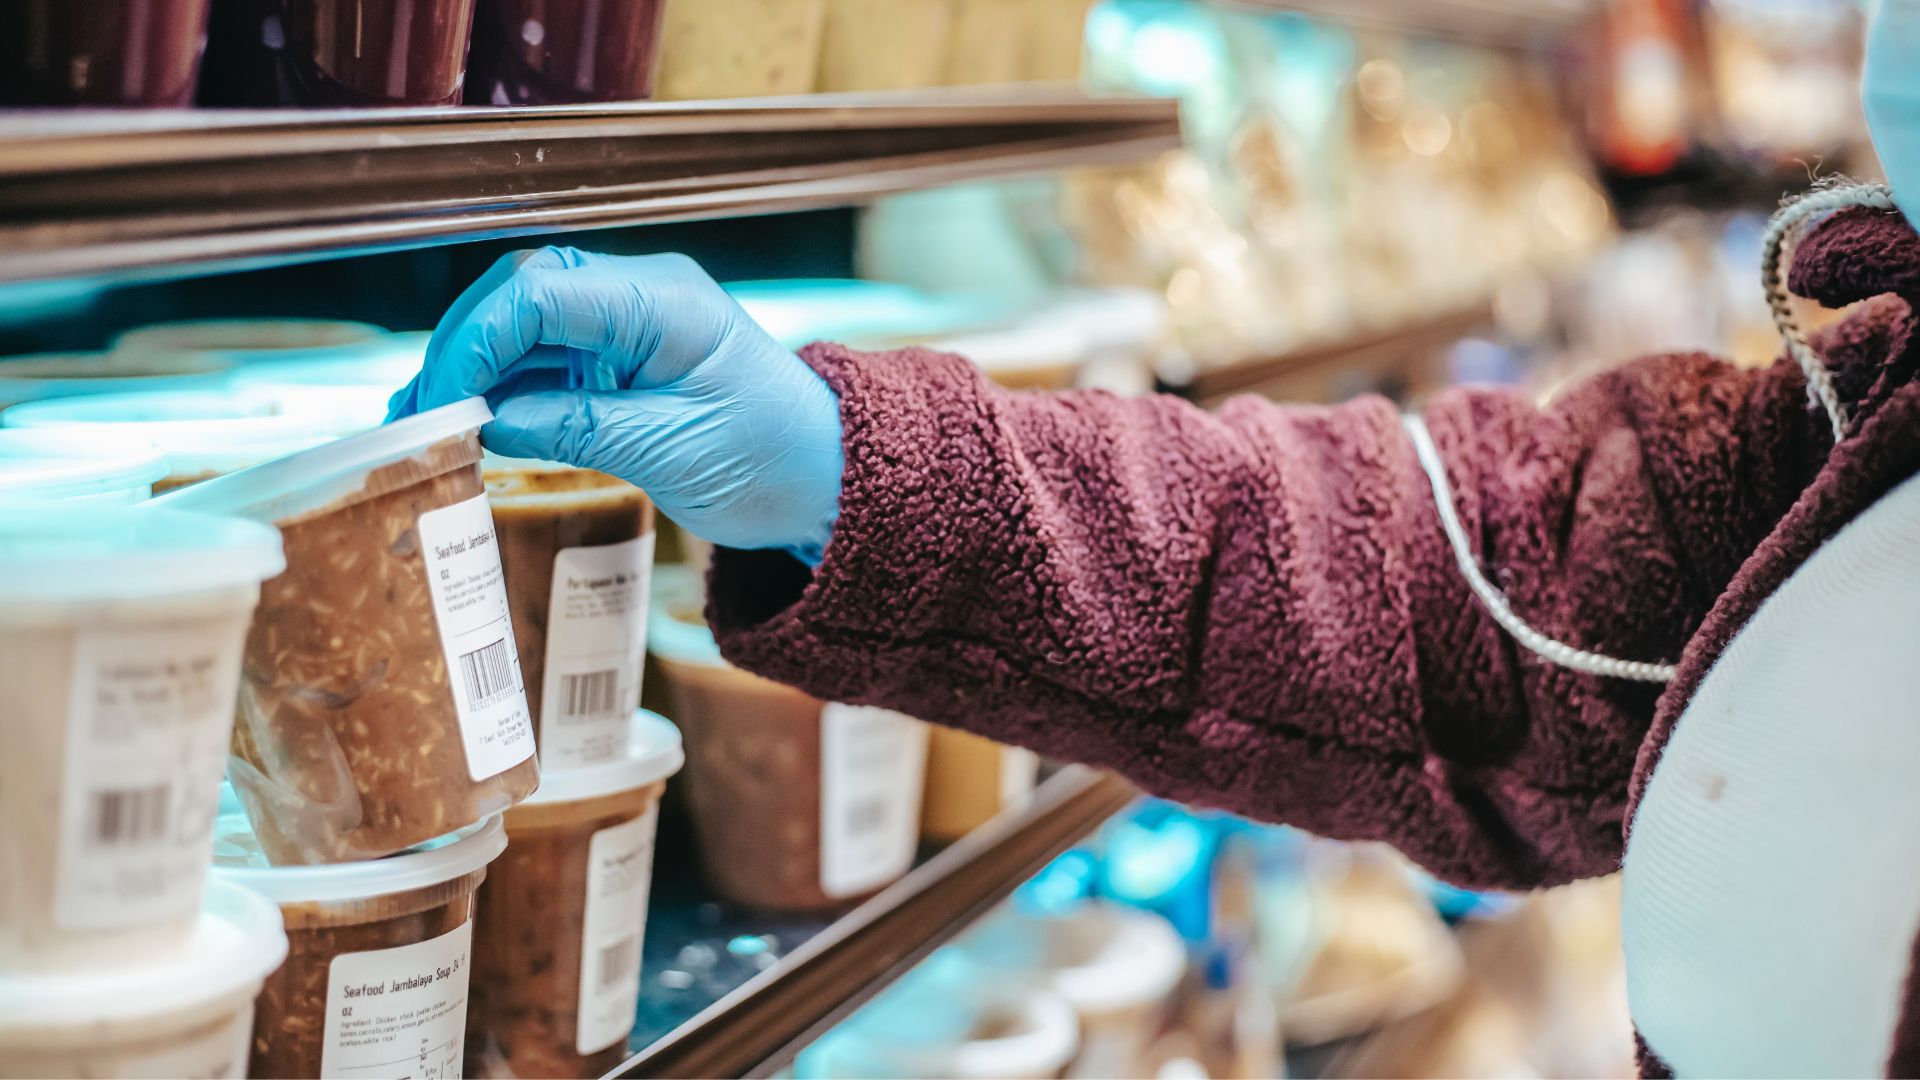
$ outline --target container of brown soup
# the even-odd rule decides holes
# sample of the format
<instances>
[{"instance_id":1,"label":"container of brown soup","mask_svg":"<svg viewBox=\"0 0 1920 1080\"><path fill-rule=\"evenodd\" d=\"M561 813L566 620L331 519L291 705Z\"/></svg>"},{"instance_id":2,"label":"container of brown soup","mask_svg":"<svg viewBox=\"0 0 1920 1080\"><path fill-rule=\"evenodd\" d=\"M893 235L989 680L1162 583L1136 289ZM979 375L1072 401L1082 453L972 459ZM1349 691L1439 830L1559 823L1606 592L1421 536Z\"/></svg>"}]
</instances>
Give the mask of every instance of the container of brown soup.
<instances>
[{"instance_id":1,"label":"container of brown soup","mask_svg":"<svg viewBox=\"0 0 1920 1080\"><path fill-rule=\"evenodd\" d=\"M268 864L243 814L222 815L215 842L213 879L248 888L277 903L284 918L288 944L286 962L266 981L255 1007L248 1075L258 1077L344 1076L386 1078L460 1075L467 1017L476 891L507 839L498 816L389 858L328 866L275 867Z\"/></svg>"},{"instance_id":2,"label":"container of brown soup","mask_svg":"<svg viewBox=\"0 0 1920 1080\"><path fill-rule=\"evenodd\" d=\"M543 769L564 769L622 761L641 689L649 586L655 543L653 506L641 489L607 474L546 462L489 457L482 464L498 535L515 636Z\"/></svg>"},{"instance_id":3,"label":"container of brown soup","mask_svg":"<svg viewBox=\"0 0 1920 1080\"><path fill-rule=\"evenodd\" d=\"M680 733L657 714L631 714L627 753L617 762L543 774L541 790L504 816L510 843L481 888L475 944L475 969L466 1061L467 1075L493 1077L600 1076L617 1067L626 1055L640 993L641 959L658 810L666 781L683 763Z\"/></svg>"},{"instance_id":4,"label":"container of brown soup","mask_svg":"<svg viewBox=\"0 0 1920 1080\"><path fill-rule=\"evenodd\" d=\"M927 728L919 721L885 710L828 703L733 667L721 659L710 631L701 619L699 578L683 567L657 570L649 640L687 747L686 789L703 866L717 893L731 901L774 911L827 911L848 907L896 880L910 868L917 848L927 744Z\"/></svg>"},{"instance_id":5,"label":"container of brown soup","mask_svg":"<svg viewBox=\"0 0 1920 1080\"><path fill-rule=\"evenodd\" d=\"M157 503L253 518L281 528L288 571L265 583L248 639L228 774L267 858L276 865L354 861L388 855L481 820L527 797L538 785L533 729L522 684L498 543L482 480L478 431L492 416L484 400L474 398L171 493Z\"/></svg>"}]
</instances>

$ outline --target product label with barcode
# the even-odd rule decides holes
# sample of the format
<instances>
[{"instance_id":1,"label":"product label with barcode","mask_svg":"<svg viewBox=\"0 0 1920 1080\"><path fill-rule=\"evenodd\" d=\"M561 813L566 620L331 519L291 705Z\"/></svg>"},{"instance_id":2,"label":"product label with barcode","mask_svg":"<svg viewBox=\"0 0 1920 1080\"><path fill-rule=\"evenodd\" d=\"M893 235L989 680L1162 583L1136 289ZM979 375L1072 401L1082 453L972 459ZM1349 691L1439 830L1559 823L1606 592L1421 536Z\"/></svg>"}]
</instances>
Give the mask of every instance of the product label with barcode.
<instances>
[{"instance_id":1,"label":"product label with barcode","mask_svg":"<svg viewBox=\"0 0 1920 1080\"><path fill-rule=\"evenodd\" d=\"M472 925L470 921L434 939L398 947L337 955L329 962L320 1074L324 1077L411 1078L430 1080L461 1077L468 994Z\"/></svg>"},{"instance_id":2,"label":"product label with barcode","mask_svg":"<svg viewBox=\"0 0 1920 1080\"><path fill-rule=\"evenodd\" d=\"M55 889L56 922L66 928L114 928L191 915L199 904L229 740L246 620L237 617L226 623L161 624L148 628L86 631L75 635Z\"/></svg>"},{"instance_id":3,"label":"product label with barcode","mask_svg":"<svg viewBox=\"0 0 1920 1080\"><path fill-rule=\"evenodd\" d=\"M610 545L567 548L556 553L551 590L541 710L541 751L544 768L568 768L614 761L625 754L632 716L639 700L649 583L655 537L651 532L633 540Z\"/></svg>"},{"instance_id":4,"label":"product label with barcode","mask_svg":"<svg viewBox=\"0 0 1920 1080\"><path fill-rule=\"evenodd\" d=\"M576 1049L582 1056L595 1053L626 1039L634 1026L639 996L641 958L658 809L652 808L635 820L597 831L590 839L580 964Z\"/></svg>"},{"instance_id":5,"label":"product label with barcode","mask_svg":"<svg viewBox=\"0 0 1920 1080\"><path fill-rule=\"evenodd\" d=\"M903 715L877 708L827 704L821 714L821 887L831 897L855 896L879 887L910 868L917 843L928 737L925 724Z\"/></svg>"},{"instance_id":6,"label":"product label with barcode","mask_svg":"<svg viewBox=\"0 0 1920 1080\"><path fill-rule=\"evenodd\" d=\"M420 515L417 525L471 777L479 782L520 764L534 753L534 737L509 616L508 600L492 516L484 494L469 500Z\"/></svg>"}]
</instances>

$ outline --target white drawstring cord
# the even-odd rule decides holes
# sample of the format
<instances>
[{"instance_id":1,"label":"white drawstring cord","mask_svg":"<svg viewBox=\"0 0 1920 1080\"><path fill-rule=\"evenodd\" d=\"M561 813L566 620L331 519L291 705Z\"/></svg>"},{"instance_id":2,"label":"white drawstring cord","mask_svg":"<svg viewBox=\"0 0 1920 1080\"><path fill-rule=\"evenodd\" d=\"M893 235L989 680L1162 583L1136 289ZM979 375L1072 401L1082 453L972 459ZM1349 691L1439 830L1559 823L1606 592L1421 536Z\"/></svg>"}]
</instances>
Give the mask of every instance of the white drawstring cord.
<instances>
[{"instance_id":1,"label":"white drawstring cord","mask_svg":"<svg viewBox=\"0 0 1920 1080\"><path fill-rule=\"evenodd\" d=\"M1553 664L1584 673L1641 682L1665 683L1674 679L1676 668L1671 665L1621 660L1571 646L1541 633L1514 613L1505 595L1485 577L1474 557L1464 529L1458 517L1446 470L1422 418L1408 414L1402 420L1416 451L1416 455L1431 484L1443 530L1451 546L1458 567L1472 591L1497 624L1525 648Z\"/></svg>"},{"instance_id":2,"label":"white drawstring cord","mask_svg":"<svg viewBox=\"0 0 1920 1080\"><path fill-rule=\"evenodd\" d=\"M1551 663L1584 673L1641 682L1663 683L1672 681L1677 671L1674 665L1623 660L1583 650L1543 634L1514 613L1505 595L1486 578L1476 561L1457 513L1445 468L1423 420L1415 414L1402 418L1420 463L1429 478L1441 522L1458 567L1472 591L1497 624L1525 648ZM1763 287L1776 326L1807 381L1810 400L1824 409L1830 420L1836 445L1845 438L1848 415L1834 388L1830 372L1812 348L1792 311L1786 280L1787 258L1803 226L1818 216L1854 206L1895 210L1890 189L1882 184L1853 184L1818 189L1783 207L1772 219L1763 245Z\"/></svg>"},{"instance_id":3,"label":"white drawstring cord","mask_svg":"<svg viewBox=\"0 0 1920 1080\"><path fill-rule=\"evenodd\" d=\"M1824 409L1830 420L1836 445L1845 438L1848 417L1834 387L1830 372L1811 347L1792 310L1786 281L1791 250L1798 242L1802 228L1816 217L1858 205L1888 211L1896 209L1890 189L1884 184L1850 184L1817 189L1782 207L1773 217L1763 240L1763 287L1774 322L1790 354L1804 373L1811 401Z\"/></svg>"}]
</instances>

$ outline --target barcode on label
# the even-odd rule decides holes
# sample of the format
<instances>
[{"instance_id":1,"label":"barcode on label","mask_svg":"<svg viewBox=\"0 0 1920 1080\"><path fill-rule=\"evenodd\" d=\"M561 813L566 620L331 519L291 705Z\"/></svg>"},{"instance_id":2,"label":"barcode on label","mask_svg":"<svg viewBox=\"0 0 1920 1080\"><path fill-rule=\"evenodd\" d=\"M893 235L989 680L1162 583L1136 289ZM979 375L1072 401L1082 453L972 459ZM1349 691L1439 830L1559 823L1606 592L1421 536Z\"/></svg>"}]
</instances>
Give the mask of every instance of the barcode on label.
<instances>
[{"instance_id":1,"label":"barcode on label","mask_svg":"<svg viewBox=\"0 0 1920 1080\"><path fill-rule=\"evenodd\" d=\"M588 673L563 675L562 692L563 716L576 717L608 714L615 711L615 699L618 687L618 673L615 669Z\"/></svg>"},{"instance_id":2,"label":"barcode on label","mask_svg":"<svg viewBox=\"0 0 1920 1080\"><path fill-rule=\"evenodd\" d=\"M92 792L87 831L89 845L95 849L145 847L161 842L166 836L169 817L170 789L166 783L141 787Z\"/></svg>"},{"instance_id":3,"label":"barcode on label","mask_svg":"<svg viewBox=\"0 0 1920 1080\"><path fill-rule=\"evenodd\" d=\"M881 797L860 800L849 804L845 811L845 826L850 837L858 838L883 829L888 820L888 799Z\"/></svg>"},{"instance_id":4,"label":"barcode on label","mask_svg":"<svg viewBox=\"0 0 1920 1080\"><path fill-rule=\"evenodd\" d=\"M637 937L629 936L611 945L600 948L598 953L597 982L599 989L606 990L617 987L637 974L640 957L640 941Z\"/></svg>"},{"instance_id":5,"label":"barcode on label","mask_svg":"<svg viewBox=\"0 0 1920 1080\"><path fill-rule=\"evenodd\" d=\"M514 689L513 671L506 641L502 639L476 650L460 655L459 666L469 701L476 706L489 703L491 699Z\"/></svg>"}]
</instances>

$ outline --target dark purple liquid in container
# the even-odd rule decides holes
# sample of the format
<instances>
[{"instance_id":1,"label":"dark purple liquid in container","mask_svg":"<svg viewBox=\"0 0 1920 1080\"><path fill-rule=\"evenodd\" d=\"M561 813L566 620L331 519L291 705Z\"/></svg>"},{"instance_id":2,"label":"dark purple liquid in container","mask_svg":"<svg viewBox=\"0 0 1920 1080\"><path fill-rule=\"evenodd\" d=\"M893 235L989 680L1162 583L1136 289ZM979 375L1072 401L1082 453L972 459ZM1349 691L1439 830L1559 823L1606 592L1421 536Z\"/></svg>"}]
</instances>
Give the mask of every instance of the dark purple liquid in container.
<instances>
[{"instance_id":1,"label":"dark purple liquid in container","mask_svg":"<svg viewBox=\"0 0 1920 1080\"><path fill-rule=\"evenodd\" d=\"M467 104L513 105L645 99L652 94L663 0L477 0L473 54L467 81Z\"/></svg>"},{"instance_id":2,"label":"dark purple liquid in container","mask_svg":"<svg viewBox=\"0 0 1920 1080\"><path fill-rule=\"evenodd\" d=\"M209 105L349 107L456 104L460 99L472 20L473 0L215 0L201 101Z\"/></svg>"},{"instance_id":3,"label":"dark purple liquid in container","mask_svg":"<svg viewBox=\"0 0 1920 1080\"><path fill-rule=\"evenodd\" d=\"M206 33L209 0L0 0L0 105L121 106L165 107L191 104Z\"/></svg>"}]
</instances>

